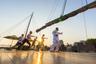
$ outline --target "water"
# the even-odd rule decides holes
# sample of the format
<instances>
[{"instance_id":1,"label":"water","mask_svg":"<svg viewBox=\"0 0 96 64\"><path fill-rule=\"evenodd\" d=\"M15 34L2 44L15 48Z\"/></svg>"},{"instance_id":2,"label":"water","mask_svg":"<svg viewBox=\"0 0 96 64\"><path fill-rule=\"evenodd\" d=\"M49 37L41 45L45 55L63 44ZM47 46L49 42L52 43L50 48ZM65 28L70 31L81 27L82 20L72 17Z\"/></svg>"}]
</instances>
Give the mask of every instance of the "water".
<instances>
[{"instance_id":1,"label":"water","mask_svg":"<svg viewBox=\"0 0 96 64\"><path fill-rule=\"evenodd\" d=\"M38 51L40 52L36 51L15 51L17 50L10 51L0 50L0 64L96 64L96 53L79 53L65 52L56 52L42 51Z\"/></svg>"}]
</instances>

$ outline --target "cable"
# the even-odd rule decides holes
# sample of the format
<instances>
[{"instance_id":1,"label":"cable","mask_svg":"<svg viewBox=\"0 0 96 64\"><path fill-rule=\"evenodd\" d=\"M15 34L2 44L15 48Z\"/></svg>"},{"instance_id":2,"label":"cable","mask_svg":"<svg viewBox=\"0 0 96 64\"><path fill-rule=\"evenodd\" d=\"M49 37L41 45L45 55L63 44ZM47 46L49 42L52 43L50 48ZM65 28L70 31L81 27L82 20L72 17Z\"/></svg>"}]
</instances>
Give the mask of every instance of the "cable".
<instances>
[{"instance_id":1,"label":"cable","mask_svg":"<svg viewBox=\"0 0 96 64\"><path fill-rule=\"evenodd\" d=\"M88 34L87 30L86 19L84 11L82 14L83 14L84 25L85 33L86 41L88 37L88 36L87 32ZM88 2L89 1L85 0L87 6L88 3ZM83 3L83 1L81 0L82 5Z\"/></svg>"},{"instance_id":2,"label":"cable","mask_svg":"<svg viewBox=\"0 0 96 64\"><path fill-rule=\"evenodd\" d=\"M86 19L84 12L83 14L84 24L85 32L86 40L88 37L88 35L87 32L88 34L87 30Z\"/></svg>"},{"instance_id":3,"label":"cable","mask_svg":"<svg viewBox=\"0 0 96 64\"><path fill-rule=\"evenodd\" d=\"M53 0L56 1L54 4L56 3L55 7L53 6L49 14L48 19L49 20L51 19L49 18L53 18L51 17L55 14L58 4L59 4L59 0ZM52 16L52 14L53 14L53 15Z\"/></svg>"},{"instance_id":4,"label":"cable","mask_svg":"<svg viewBox=\"0 0 96 64\"><path fill-rule=\"evenodd\" d=\"M28 15L27 17L23 19L23 20L12 26L5 31L1 33L0 34L0 35L3 34L7 33L15 29L21 25L22 24L23 24L26 19L30 17Z\"/></svg>"},{"instance_id":5,"label":"cable","mask_svg":"<svg viewBox=\"0 0 96 64\"><path fill-rule=\"evenodd\" d=\"M62 10L61 16L63 16L65 11L67 0L64 0L64 2Z\"/></svg>"},{"instance_id":6,"label":"cable","mask_svg":"<svg viewBox=\"0 0 96 64\"><path fill-rule=\"evenodd\" d=\"M89 1L85 0L87 6L88 3L88 2Z\"/></svg>"}]
</instances>

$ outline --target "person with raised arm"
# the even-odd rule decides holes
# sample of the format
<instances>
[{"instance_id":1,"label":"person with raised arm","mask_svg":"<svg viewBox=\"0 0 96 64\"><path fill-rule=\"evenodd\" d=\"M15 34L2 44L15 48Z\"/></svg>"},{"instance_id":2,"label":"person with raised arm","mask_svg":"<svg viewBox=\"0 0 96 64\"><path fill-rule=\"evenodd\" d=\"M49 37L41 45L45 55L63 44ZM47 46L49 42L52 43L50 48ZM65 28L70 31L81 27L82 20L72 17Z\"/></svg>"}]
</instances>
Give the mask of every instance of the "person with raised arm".
<instances>
[{"instance_id":1,"label":"person with raised arm","mask_svg":"<svg viewBox=\"0 0 96 64\"><path fill-rule=\"evenodd\" d=\"M59 40L59 35L63 33L59 32L58 33L59 29L57 26L53 32L52 31L53 39L53 43L51 47L50 46L50 51L57 51L55 52L59 51L59 46L60 48L59 43L60 45Z\"/></svg>"},{"instance_id":2,"label":"person with raised arm","mask_svg":"<svg viewBox=\"0 0 96 64\"><path fill-rule=\"evenodd\" d=\"M22 44L17 48L22 48L20 47L26 43L30 46L29 47L30 49L31 45L30 41L32 40L31 37L36 37L32 35L32 31L29 32L29 33L22 42Z\"/></svg>"},{"instance_id":3,"label":"person with raised arm","mask_svg":"<svg viewBox=\"0 0 96 64\"><path fill-rule=\"evenodd\" d=\"M21 45L23 40L24 40L24 34L21 34L21 35L18 39L17 43L12 47L15 48Z\"/></svg>"}]
</instances>

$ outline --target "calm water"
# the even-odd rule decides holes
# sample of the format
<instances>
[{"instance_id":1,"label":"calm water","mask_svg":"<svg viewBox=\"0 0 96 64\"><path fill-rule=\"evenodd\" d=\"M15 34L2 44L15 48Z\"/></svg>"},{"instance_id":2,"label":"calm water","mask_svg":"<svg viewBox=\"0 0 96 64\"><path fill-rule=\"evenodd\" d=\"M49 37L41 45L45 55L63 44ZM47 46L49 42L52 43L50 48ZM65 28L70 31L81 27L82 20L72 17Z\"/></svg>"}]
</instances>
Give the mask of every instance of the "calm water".
<instances>
[{"instance_id":1,"label":"calm water","mask_svg":"<svg viewBox=\"0 0 96 64\"><path fill-rule=\"evenodd\" d=\"M79 53L65 52L58 52L60 53L56 52L55 53L46 51L45 52L39 51L40 52L36 51L14 51L16 50L10 51L0 50L0 64L96 64L96 53Z\"/></svg>"}]
</instances>

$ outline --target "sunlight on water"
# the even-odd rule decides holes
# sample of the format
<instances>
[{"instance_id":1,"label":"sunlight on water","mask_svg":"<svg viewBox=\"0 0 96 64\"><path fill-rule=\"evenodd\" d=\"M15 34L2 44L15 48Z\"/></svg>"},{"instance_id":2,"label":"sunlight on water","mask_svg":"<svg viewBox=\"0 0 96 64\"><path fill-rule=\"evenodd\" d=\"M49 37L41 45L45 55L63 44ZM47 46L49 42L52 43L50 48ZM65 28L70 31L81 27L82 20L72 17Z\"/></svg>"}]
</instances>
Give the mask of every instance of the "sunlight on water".
<instances>
[{"instance_id":1,"label":"sunlight on water","mask_svg":"<svg viewBox=\"0 0 96 64\"><path fill-rule=\"evenodd\" d=\"M18 51L14 50L10 51L4 50L0 50L0 64L96 64L96 53L79 53L65 52L55 52L41 51Z\"/></svg>"},{"instance_id":2,"label":"sunlight on water","mask_svg":"<svg viewBox=\"0 0 96 64\"><path fill-rule=\"evenodd\" d=\"M37 64L42 64L43 52L41 51L39 51L38 54L37 60L38 58Z\"/></svg>"}]
</instances>

